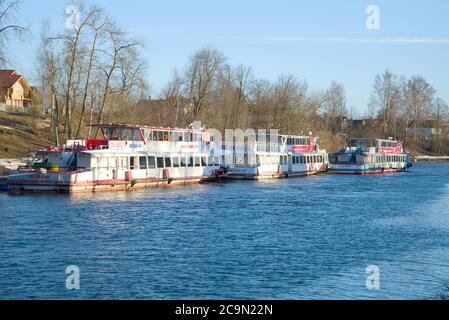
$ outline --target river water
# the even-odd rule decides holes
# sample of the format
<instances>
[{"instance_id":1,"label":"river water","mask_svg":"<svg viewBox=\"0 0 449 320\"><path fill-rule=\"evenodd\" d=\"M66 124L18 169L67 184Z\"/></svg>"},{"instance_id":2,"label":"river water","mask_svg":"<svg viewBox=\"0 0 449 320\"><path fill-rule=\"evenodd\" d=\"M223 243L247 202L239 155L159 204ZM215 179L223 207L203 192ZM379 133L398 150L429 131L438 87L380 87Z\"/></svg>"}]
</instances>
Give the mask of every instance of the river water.
<instances>
[{"instance_id":1,"label":"river water","mask_svg":"<svg viewBox=\"0 0 449 320\"><path fill-rule=\"evenodd\" d=\"M20 195L0 194L0 299L348 299L432 299L449 279L449 164L417 165L408 173L379 176L334 176L330 175L265 182L239 182L128 192L91 194L70 196L58 195ZM80 290L66 289L66 268L74 264L80 269ZM380 289L370 290L366 286L366 268L371 265L379 267Z\"/></svg>"}]
</instances>

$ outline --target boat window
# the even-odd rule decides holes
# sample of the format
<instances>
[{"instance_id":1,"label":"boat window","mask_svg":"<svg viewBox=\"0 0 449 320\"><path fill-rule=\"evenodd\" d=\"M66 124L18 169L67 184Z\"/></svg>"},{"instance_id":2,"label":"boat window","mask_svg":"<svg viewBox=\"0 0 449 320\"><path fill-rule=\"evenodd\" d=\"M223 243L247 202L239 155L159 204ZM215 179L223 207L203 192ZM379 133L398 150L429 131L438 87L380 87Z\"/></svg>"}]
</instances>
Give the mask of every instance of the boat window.
<instances>
[{"instance_id":1,"label":"boat window","mask_svg":"<svg viewBox=\"0 0 449 320\"><path fill-rule=\"evenodd\" d=\"M139 157L139 168L142 170L146 170L147 168L147 158L145 157Z\"/></svg>"},{"instance_id":2,"label":"boat window","mask_svg":"<svg viewBox=\"0 0 449 320\"><path fill-rule=\"evenodd\" d=\"M91 158L91 160L90 167L93 168L97 167L98 163L98 158Z\"/></svg>"},{"instance_id":3,"label":"boat window","mask_svg":"<svg viewBox=\"0 0 449 320\"><path fill-rule=\"evenodd\" d=\"M127 158L121 158L121 168L127 169Z\"/></svg>"},{"instance_id":4,"label":"boat window","mask_svg":"<svg viewBox=\"0 0 449 320\"><path fill-rule=\"evenodd\" d=\"M165 159L165 167L168 168L172 167L171 158L167 157Z\"/></svg>"},{"instance_id":5,"label":"boat window","mask_svg":"<svg viewBox=\"0 0 449 320\"><path fill-rule=\"evenodd\" d=\"M179 168L180 166L180 159L178 157L174 157L173 160L173 167L175 168Z\"/></svg>"},{"instance_id":6,"label":"boat window","mask_svg":"<svg viewBox=\"0 0 449 320\"><path fill-rule=\"evenodd\" d=\"M200 157L195 157L195 167L200 167L201 166L201 162Z\"/></svg>"},{"instance_id":7,"label":"boat window","mask_svg":"<svg viewBox=\"0 0 449 320\"><path fill-rule=\"evenodd\" d=\"M135 157L131 157L130 160L130 169L132 170L136 169L136 159Z\"/></svg>"},{"instance_id":8,"label":"boat window","mask_svg":"<svg viewBox=\"0 0 449 320\"><path fill-rule=\"evenodd\" d=\"M207 158L206 157L202 157L201 159L201 163L203 167L206 167L207 165Z\"/></svg>"},{"instance_id":9,"label":"boat window","mask_svg":"<svg viewBox=\"0 0 449 320\"><path fill-rule=\"evenodd\" d=\"M179 141L179 132L170 132L170 141Z\"/></svg>"},{"instance_id":10,"label":"boat window","mask_svg":"<svg viewBox=\"0 0 449 320\"><path fill-rule=\"evenodd\" d=\"M149 133L149 129L142 128L141 130L143 137L148 140L150 135Z\"/></svg>"},{"instance_id":11,"label":"boat window","mask_svg":"<svg viewBox=\"0 0 449 320\"><path fill-rule=\"evenodd\" d=\"M148 168L151 169L155 169L156 167L156 162L155 157L148 157Z\"/></svg>"},{"instance_id":12,"label":"boat window","mask_svg":"<svg viewBox=\"0 0 449 320\"><path fill-rule=\"evenodd\" d=\"M170 136L168 131L154 131L153 134L153 140L156 141L168 141L170 140Z\"/></svg>"},{"instance_id":13,"label":"boat window","mask_svg":"<svg viewBox=\"0 0 449 320\"><path fill-rule=\"evenodd\" d=\"M195 142L199 141L200 143L201 139L201 134L197 133L193 133L192 136L192 141Z\"/></svg>"},{"instance_id":14,"label":"boat window","mask_svg":"<svg viewBox=\"0 0 449 320\"><path fill-rule=\"evenodd\" d=\"M194 167L194 158L193 157L189 157L188 167L189 166L190 167Z\"/></svg>"},{"instance_id":15,"label":"boat window","mask_svg":"<svg viewBox=\"0 0 449 320\"><path fill-rule=\"evenodd\" d=\"M187 166L186 158L185 157L181 157L180 159L181 163L181 167L187 167Z\"/></svg>"},{"instance_id":16,"label":"boat window","mask_svg":"<svg viewBox=\"0 0 449 320\"><path fill-rule=\"evenodd\" d=\"M160 168L164 168L164 158L162 157L158 157L157 160L157 167Z\"/></svg>"}]
</instances>

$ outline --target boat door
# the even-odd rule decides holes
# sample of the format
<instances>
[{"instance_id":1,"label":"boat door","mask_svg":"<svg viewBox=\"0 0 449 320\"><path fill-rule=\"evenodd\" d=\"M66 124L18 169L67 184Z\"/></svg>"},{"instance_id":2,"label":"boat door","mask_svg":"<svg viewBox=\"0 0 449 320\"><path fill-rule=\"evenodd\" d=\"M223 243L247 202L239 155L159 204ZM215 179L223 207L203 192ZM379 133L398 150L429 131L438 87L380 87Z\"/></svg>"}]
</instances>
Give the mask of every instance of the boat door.
<instances>
[{"instance_id":1,"label":"boat door","mask_svg":"<svg viewBox=\"0 0 449 320\"><path fill-rule=\"evenodd\" d=\"M293 158L292 154L288 154L288 172L291 173L293 172Z\"/></svg>"}]
</instances>

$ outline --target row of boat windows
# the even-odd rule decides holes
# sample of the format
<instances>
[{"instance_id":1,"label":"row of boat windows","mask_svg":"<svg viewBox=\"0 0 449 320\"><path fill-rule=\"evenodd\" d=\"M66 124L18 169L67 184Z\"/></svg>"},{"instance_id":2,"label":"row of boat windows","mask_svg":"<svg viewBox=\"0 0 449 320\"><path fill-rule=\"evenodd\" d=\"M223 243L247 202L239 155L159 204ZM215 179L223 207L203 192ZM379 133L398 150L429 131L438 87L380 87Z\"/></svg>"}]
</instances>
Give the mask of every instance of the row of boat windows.
<instances>
[{"instance_id":1,"label":"row of boat windows","mask_svg":"<svg viewBox=\"0 0 449 320\"><path fill-rule=\"evenodd\" d=\"M309 142L307 138L288 138L287 141L287 145L303 145L301 146L309 145Z\"/></svg>"},{"instance_id":2,"label":"row of boat windows","mask_svg":"<svg viewBox=\"0 0 449 320\"><path fill-rule=\"evenodd\" d=\"M153 157L149 157L134 157L130 158L130 169L132 170L137 169L144 170L148 169L165 168L195 167L205 167L220 166L220 157Z\"/></svg>"},{"instance_id":3,"label":"row of boat windows","mask_svg":"<svg viewBox=\"0 0 449 320\"><path fill-rule=\"evenodd\" d=\"M307 164L320 163L324 163L325 161L325 157L321 155L311 155L309 156L293 156L292 159L292 163L295 164Z\"/></svg>"},{"instance_id":4,"label":"row of boat windows","mask_svg":"<svg viewBox=\"0 0 449 320\"><path fill-rule=\"evenodd\" d=\"M185 132L163 131L150 131L146 129L142 129L144 135L148 141L172 141L177 142L181 141L186 142L201 142L206 140L202 133Z\"/></svg>"},{"instance_id":5,"label":"row of boat windows","mask_svg":"<svg viewBox=\"0 0 449 320\"><path fill-rule=\"evenodd\" d=\"M384 148L395 148L397 147L397 143L396 142L392 142L382 141L381 143L381 147Z\"/></svg>"},{"instance_id":6,"label":"row of boat windows","mask_svg":"<svg viewBox=\"0 0 449 320\"><path fill-rule=\"evenodd\" d=\"M133 129L116 128L112 129L106 129L106 136L108 140L112 140L131 141L141 141L143 136L149 141L173 141L177 142L181 141L186 142L196 142L207 141L206 137L203 137L203 133L166 131L157 131L146 129L142 129L142 135L139 129Z\"/></svg>"},{"instance_id":7,"label":"row of boat windows","mask_svg":"<svg viewBox=\"0 0 449 320\"><path fill-rule=\"evenodd\" d=\"M306 156L293 156L292 159L292 164L303 164L324 163L326 158L322 155L308 155ZM256 155L257 159L256 160L259 165L266 165L273 164L288 165L288 156L280 156L280 158L279 158L275 156L262 156Z\"/></svg>"},{"instance_id":8,"label":"row of boat windows","mask_svg":"<svg viewBox=\"0 0 449 320\"><path fill-rule=\"evenodd\" d=\"M395 162L405 162L408 160L407 159L405 155L381 155L373 156L375 155L370 155L365 157L365 161L367 162L374 163Z\"/></svg>"}]
</instances>

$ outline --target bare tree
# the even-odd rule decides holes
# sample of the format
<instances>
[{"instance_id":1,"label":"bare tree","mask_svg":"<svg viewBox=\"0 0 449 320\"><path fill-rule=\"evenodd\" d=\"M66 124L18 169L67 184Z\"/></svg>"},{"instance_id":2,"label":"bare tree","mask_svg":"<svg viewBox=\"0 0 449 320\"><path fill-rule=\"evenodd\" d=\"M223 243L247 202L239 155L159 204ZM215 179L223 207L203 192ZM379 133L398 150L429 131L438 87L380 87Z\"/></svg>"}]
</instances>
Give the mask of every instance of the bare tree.
<instances>
[{"instance_id":1,"label":"bare tree","mask_svg":"<svg viewBox=\"0 0 449 320\"><path fill-rule=\"evenodd\" d=\"M432 104L432 112L433 124L432 128L435 132L432 132L431 140L431 144L430 151L440 154L442 153L444 137L447 137L448 132L447 131L447 125L449 117L449 106L444 100L440 98L436 98Z\"/></svg>"},{"instance_id":2,"label":"bare tree","mask_svg":"<svg viewBox=\"0 0 449 320\"><path fill-rule=\"evenodd\" d=\"M250 105L252 117L251 125L254 129L255 127L269 129L271 125L271 114L270 110L273 104L273 94L274 90L273 85L270 81L266 80L254 80L252 87L251 85L250 89Z\"/></svg>"},{"instance_id":3,"label":"bare tree","mask_svg":"<svg viewBox=\"0 0 449 320\"><path fill-rule=\"evenodd\" d=\"M187 106L183 105L183 100L182 91L183 93L184 80L180 76L177 71L175 71L171 80L163 91L163 96L165 100L168 107L175 110L174 122L171 126L177 127L180 122L180 115L185 115L185 111L180 109Z\"/></svg>"},{"instance_id":4,"label":"bare tree","mask_svg":"<svg viewBox=\"0 0 449 320\"><path fill-rule=\"evenodd\" d=\"M381 126L382 138L386 138L386 133L396 135L395 128L395 123L401 102L401 86L398 77L386 70L382 75L377 75L374 82L374 91L371 96L370 107L377 112L378 117L381 119Z\"/></svg>"},{"instance_id":5,"label":"bare tree","mask_svg":"<svg viewBox=\"0 0 449 320\"><path fill-rule=\"evenodd\" d=\"M200 113L207 104L207 100L210 94L212 84L219 70L223 65L226 59L222 53L215 49L205 48L207 49L201 49L192 56L191 60L186 72L186 81L188 84L188 88L187 88L189 99L192 105L192 110L190 110L190 121L193 121Z\"/></svg>"},{"instance_id":6,"label":"bare tree","mask_svg":"<svg viewBox=\"0 0 449 320\"><path fill-rule=\"evenodd\" d=\"M83 4L76 4L77 9L79 7L81 20L77 23L73 24L72 28L67 28L64 34L56 38L63 40L66 52L67 52L66 59L66 63L68 67L67 79L67 83L65 87L65 117L64 132L67 132L68 138L72 139L72 111L75 105L71 100L72 95L74 90L73 85L75 80L77 64L79 63L80 50L83 32L86 27L91 20L92 16L96 14L97 12L95 8L86 12L86 10Z\"/></svg>"},{"instance_id":7,"label":"bare tree","mask_svg":"<svg viewBox=\"0 0 449 320\"><path fill-rule=\"evenodd\" d=\"M107 30L110 43L110 48L102 51L105 56L109 57L102 67L104 78L103 92L97 119L98 123L102 123L103 116L109 97L114 91L111 85L116 71L120 68L120 61L123 61L121 55L131 52L134 47L141 46L140 42L128 39L126 33L114 24L109 24ZM97 129L96 136L98 133Z\"/></svg>"},{"instance_id":8,"label":"bare tree","mask_svg":"<svg viewBox=\"0 0 449 320\"><path fill-rule=\"evenodd\" d=\"M412 132L412 140L410 144L411 149L414 150L416 146L417 134L418 129L423 120L427 119L431 112L430 112L435 92L434 88L421 76L413 76L406 84L404 88L403 113L403 118L405 121L405 143L408 143L409 133Z\"/></svg>"},{"instance_id":9,"label":"bare tree","mask_svg":"<svg viewBox=\"0 0 449 320\"><path fill-rule=\"evenodd\" d=\"M6 42L10 37L13 34L19 37L26 32L26 28L16 23L17 19L16 20L15 14L18 10L19 5L21 1L15 0L0 0L0 67L6 63L6 53L3 49L7 47Z\"/></svg>"},{"instance_id":10,"label":"bare tree","mask_svg":"<svg viewBox=\"0 0 449 320\"><path fill-rule=\"evenodd\" d=\"M94 65L95 57L97 50L97 45L99 40L103 35L103 31L108 22L106 17L102 9L96 7L92 7L89 14L90 18L86 23L90 29L91 33L91 44L86 73L85 78L86 76L81 105L81 112L77 129L76 134L76 138L80 138L80 132L83 121L86 108L87 101L92 73Z\"/></svg>"},{"instance_id":11,"label":"bare tree","mask_svg":"<svg viewBox=\"0 0 449 320\"><path fill-rule=\"evenodd\" d=\"M344 119L347 115L346 100L346 95L345 90L343 85L335 81L333 81L330 88L326 91L327 98L324 105L325 111L325 115L326 121L332 133L343 132L344 130Z\"/></svg>"},{"instance_id":12,"label":"bare tree","mask_svg":"<svg viewBox=\"0 0 449 320\"><path fill-rule=\"evenodd\" d=\"M279 129L287 131L291 130L292 128L290 120L293 113L300 110L303 97L308 84L299 82L295 76L291 75L281 75L273 87L272 107L270 109L270 117L271 121L269 129Z\"/></svg>"},{"instance_id":13,"label":"bare tree","mask_svg":"<svg viewBox=\"0 0 449 320\"><path fill-rule=\"evenodd\" d=\"M47 20L43 24L43 28L41 36L41 44L37 56L37 67L40 77L43 81L43 86L41 89L41 95L45 96L48 91L48 96L46 100L50 100L51 102L50 112L51 116L51 123L52 131L56 134L56 129L60 123L60 114L59 101L58 84L61 79L61 72L60 61L53 41L48 37L49 29L49 24ZM56 141L59 139L56 136Z\"/></svg>"},{"instance_id":14,"label":"bare tree","mask_svg":"<svg viewBox=\"0 0 449 320\"><path fill-rule=\"evenodd\" d=\"M79 140L83 135L82 125L88 111L90 125L96 120L100 122L108 116L115 119L125 118L130 119L126 114L130 107L135 106L138 94L148 89L146 82L146 64L141 55L139 42L131 40L123 30L108 18L106 13L103 9L96 7L85 8L82 3L75 6L80 10L80 21L75 21L73 26L55 36L46 31L43 38L37 61L41 77L46 86L45 92L51 92L52 107L52 118L55 127L63 123L65 137L70 139L74 136ZM112 94L117 99L109 99ZM91 128L87 135L90 137ZM76 124L74 131L72 127Z\"/></svg>"},{"instance_id":15,"label":"bare tree","mask_svg":"<svg viewBox=\"0 0 449 320\"><path fill-rule=\"evenodd\" d=\"M242 117L242 108L245 104L247 97L247 91L252 79L252 69L243 65L238 65L233 72L234 83L236 92L235 104L234 113L234 128L239 128L239 123Z\"/></svg>"}]
</instances>

